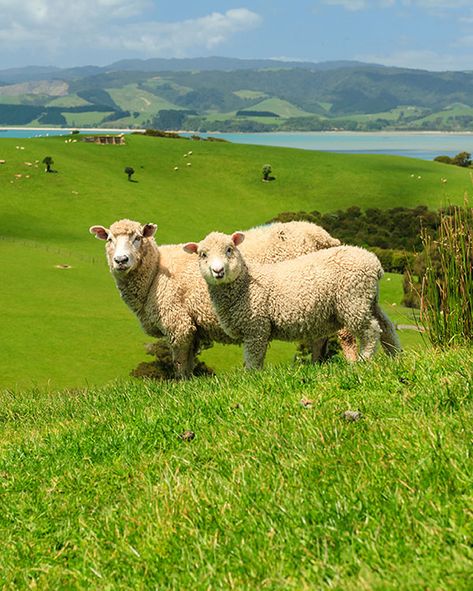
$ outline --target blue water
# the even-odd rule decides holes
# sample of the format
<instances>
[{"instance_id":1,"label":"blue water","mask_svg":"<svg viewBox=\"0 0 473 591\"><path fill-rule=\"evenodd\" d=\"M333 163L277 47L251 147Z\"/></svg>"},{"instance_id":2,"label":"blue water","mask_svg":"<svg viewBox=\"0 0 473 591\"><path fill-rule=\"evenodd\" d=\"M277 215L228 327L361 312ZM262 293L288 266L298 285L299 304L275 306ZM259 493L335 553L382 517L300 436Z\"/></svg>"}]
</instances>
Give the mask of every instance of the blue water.
<instances>
[{"instance_id":1,"label":"blue water","mask_svg":"<svg viewBox=\"0 0 473 591\"><path fill-rule=\"evenodd\" d=\"M463 151L473 153L473 133L385 133L381 132L371 133L336 132L307 132L303 133L264 133L242 134L212 134L236 143L265 145L297 148L342 153L377 154L398 155L429 160L439 155L453 156Z\"/></svg>"},{"instance_id":2,"label":"blue water","mask_svg":"<svg viewBox=\"0 0 473 591\"><path fill-rule=\"evenodd\" d=\"M422 159L431 160L439 155L453 156L462 151L473 153L473 133L409 133L383 132L365 133L343 132L308 132L300 133L233 133L199 134L205 136L209 135L223 138L235 143L251 144L286 147L342 153L398 155ZM0 130L0 137L18 138L41 137L56 135L68 135L72 131L67 129L43 130L34 130L26 128ZM106 130L82 131L88 133L111 133Z\"/></svg>"}]
</instances>

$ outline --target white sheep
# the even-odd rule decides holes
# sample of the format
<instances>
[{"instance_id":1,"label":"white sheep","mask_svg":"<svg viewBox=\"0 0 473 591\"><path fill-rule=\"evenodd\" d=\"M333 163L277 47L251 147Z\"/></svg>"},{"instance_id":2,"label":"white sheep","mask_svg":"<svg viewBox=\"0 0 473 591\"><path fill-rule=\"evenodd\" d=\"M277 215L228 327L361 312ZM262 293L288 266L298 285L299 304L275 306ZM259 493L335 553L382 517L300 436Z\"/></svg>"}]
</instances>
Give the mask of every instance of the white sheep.
<instances>
[{"instance_id":1,"label":"white sheep","mask_svg":"<svg viewBox=\"0 0 473 591\"><path fill-rule=\"evenodd\" d=\"M188 378L192 373L195 356L202 341L214 341L226 343L234 343L239 341L228 336L220 326L210 301L206 284L201 275L197 256L190 256L183 251L183 245L167 245L158 247L154 239L157 226L153 224L142 224L128 220L120 220L111 225L109 229L102 226L92 226L89 231L98 238L106 241L106 251L109 267L123 300L136 315L147 333L154 337L166 336L171 347L178 377ZM282 260L295 257L305 253L339 244L338 240L333 238L319 226L306 222L274 223L273 225L248 230L244 250L248 259L264 262ZM347 350L352 346L352 338L347 334Z\"/></svg>"},{"instance_id":2,"label":"white sheep","mask_svg":"<svg viewBox=\"0 0 473 591\"><path fill-rule=\"evenodd\" d=\"M313 360L317 360L323 340L344 326L360 340L359 359L369 359L374 353L382 332L384 348L392 355L401 349L394 327L378 306L378 283L383 274L381 264L375 255L361 248L352 246L338 246L313 252L291 260L269 264L249 263L238 248L246 236L238 231L231 236L214 231L199 243L188 243L183 247L186 252L198 254L201 273L207 283L211 300L221 325L231 338L244 344L245 366L250 369L262 367L269 342L273 339L296 341L303 339L311 345Z\"/></svg>"}]
</instances>

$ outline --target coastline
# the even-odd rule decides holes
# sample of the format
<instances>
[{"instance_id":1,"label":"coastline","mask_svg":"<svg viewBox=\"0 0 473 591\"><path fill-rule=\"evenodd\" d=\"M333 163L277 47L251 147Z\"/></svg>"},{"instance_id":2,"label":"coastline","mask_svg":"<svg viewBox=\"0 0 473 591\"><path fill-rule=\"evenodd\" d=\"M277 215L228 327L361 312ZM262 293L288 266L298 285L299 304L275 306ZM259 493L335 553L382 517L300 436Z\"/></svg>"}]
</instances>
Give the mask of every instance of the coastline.
<instances>
[{"instance_id":1,"label":"coastline","mask_svg":"<svg viewBox=\"0 0 473 591\"><path fill-rule=\"evenodd\" d=\"M473 136L473 131L455 131L417 130L403 130L397 131L393 130L361 131L330 130L316 131L293 131L231 132L223 132L219 131L203 132L192 130L163 130L180 134L191 134L211 136L216 135L236 135L247 136L245 135L296 136L300 135L307 136L315 135L328 136L340 136L344 135L349 136L410 136L414 135L427 136L433 136L438 135L442 136L457 135ZM108 128L90 127L86 128L78 127L41 127L19 126L0 126L0 132L19 130L17 131L56 132L62 131L66 134L76 130L82 133L92 132L97 133L143 133L147 130L144 128Z\"/></svg>"},{"instance_id":2,"label":"coastline","mask_svg":"<svg viewBox=\"0 0 473 591\"><path fill-rule=\"evenodd\" d=\"M44 132L55 131L53 132L62 131L68 133L77 130L81 133L94 132L126 133L137 132L143 133L146 130L142 129L114 128L90 128L70 127L66 128L60 127L41 127L19 126L0 126L0 131L12 131L16 130L21 131L33 131Z\"/></svg>"}]
</instances>

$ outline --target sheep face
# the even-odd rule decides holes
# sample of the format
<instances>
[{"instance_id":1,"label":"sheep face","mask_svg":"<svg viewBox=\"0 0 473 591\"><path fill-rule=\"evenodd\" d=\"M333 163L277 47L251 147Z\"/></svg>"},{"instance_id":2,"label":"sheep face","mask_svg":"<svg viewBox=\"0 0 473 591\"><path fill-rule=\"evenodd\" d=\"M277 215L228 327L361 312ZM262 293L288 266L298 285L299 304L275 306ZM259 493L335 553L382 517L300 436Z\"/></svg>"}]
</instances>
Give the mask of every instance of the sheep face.
<instances>
[{"instance_id":1,"label":"sheep face","mask_svg":"<svg viewBox=\"0 0 473 591\"><path fill-rule=\"evenodd\" d=\"M196 253L199 257L199 263L201 274L208 284L213 285L219 285L233 282L240 274L242 267L242 259L237 247L244 239L244 234L237 232L230 236L216 232L212 232L204 240L199 243L188 243L184 246L184 250L189 253Z\"/></svg>"},{"instance_id":2,"label":"sheep face","mask_svg":"<svg viewBox=\"0 0 473 591\"><path fill-rule=\"evenodd\" d=\"M89 231L99 239L106 241L106 254L110 270L114 275L119 276L124 275L132 271L138 267L144 255L148 238L152 237L156 231L157 227L155 224L148 224L142 225L137 222L132 222L129 220L122 220L116 222L108 229L101 226L92 226Z\"/></svg>"}]
</instances>

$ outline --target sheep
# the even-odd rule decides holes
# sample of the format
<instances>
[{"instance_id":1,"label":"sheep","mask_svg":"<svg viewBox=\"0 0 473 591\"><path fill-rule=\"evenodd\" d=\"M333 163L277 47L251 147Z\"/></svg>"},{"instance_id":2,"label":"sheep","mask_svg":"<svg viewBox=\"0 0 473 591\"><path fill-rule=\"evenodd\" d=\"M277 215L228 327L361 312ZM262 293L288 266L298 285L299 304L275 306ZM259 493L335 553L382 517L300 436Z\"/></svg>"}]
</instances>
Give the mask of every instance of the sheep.
<instances>
[{"instance_id":1,"label":"sheep","mask_svg":"<svg viewBox=\"0 0 473 591\"><path fill-rule=\"evenodd\" d=\"M124 219L116 222L108 229L102 226L92 226L89 231L98 238L106 241L106 254L110 270L123 300L138 318L145 332L154 337L166 337L171 347L177 378L187 378L191 376L195 357L201 341L215 341L225 343L235 343L239 341L228 336L220 326L212 307L205 282L200 274L197 256L190 256L183 251L182 245L166 245L158 247L154 239L157 226L152 223L142 224L138 222ZM332 237L319 226L306 222L274 223L248 231L244 251L248 259L263 262L287 259L315 250L340 244L338 240ZM352 347L352 336L346 335L347 351Z\"/></svg>"},{"instance_id":2,"label":"sheep","mask_svg":"<svg viewBox=\"0 0 473 591\"><path fill-rule=\"evenodd\" d=\"M318 358L323 339L344 327L360 340L359 360L371 359L383 331L383 344L388 353L394 354L401 349L394 327L378 306L378 283L383 274L381 264L375 255L361 248L352 246L338 246L320 250L290 260L269 264L249 262L239 248L245 237L245 233L237 232L230 236L214 231L199 243L186 243L183 248L186 252L198 254L201 274L207 283L210 298L221 325L232 339L243 342L245 365L248 369L260 369L263 365L269 342L274 339L293 341L304 339L311 345L313 362Z\"/></svg>"}]
</instances>

